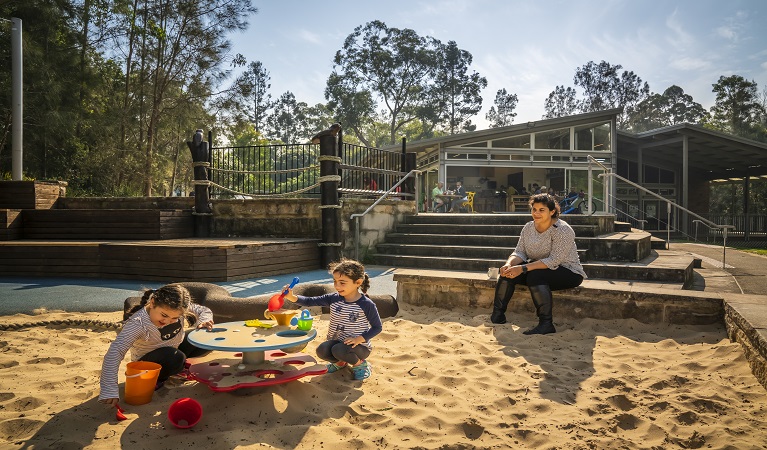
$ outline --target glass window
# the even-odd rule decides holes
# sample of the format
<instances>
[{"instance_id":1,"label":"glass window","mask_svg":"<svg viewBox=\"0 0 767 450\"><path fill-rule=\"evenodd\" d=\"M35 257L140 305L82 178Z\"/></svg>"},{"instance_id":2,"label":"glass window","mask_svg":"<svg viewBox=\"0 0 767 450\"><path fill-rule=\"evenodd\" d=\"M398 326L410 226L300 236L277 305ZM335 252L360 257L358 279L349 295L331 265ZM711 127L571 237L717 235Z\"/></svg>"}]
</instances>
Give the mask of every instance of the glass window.
<instances>
[{"instance_id":1,"label":"glass window","mask_svg":"<svg viewBox=\"0 0 767 450\"><path fill-rule=\"evenodd\" d=\"M594 146L593 150L602 151L611 151L610 124L606 123L598 126L594 128Z\"/></svg>"},{"instance_id":2,"label":"glass window","mask_svg":"<svg viewBox=\"0 0 767 450\"><path fill-rule=\"evenodd\" d=\"M467 159L467 154L463 153L448 153L447 156L447 158L452 159Z\"/></svg>"},{"instance_id":3,"label":"glass window","mask_svg":"<svg viewBox=\"0 0 767 450\"><path fill-rule=\"evenodd\" d=\"M659 169L656 167L645 165L644 168L644 183L659 183L660 179Z\"/></svg>"},{"instance_id":4,"label":"glass window","mask_svg":"<svg viewBox=\"0 0 767 450\"><path fill-rule=\"evenodd\" d=\"M488 159L488 158L487 154L470 153L469 155L468 153L468 159L480 159L484 160Z\"/></svg>"},{"instance_id":5,"label":"glass window","mask_svg":"<svg viewBox=\"0 0 767 450\"><path fill-rule=\"evenodd\" d=\"M675 173L672 171L661 169L659 169L660 175L660 183L671 184L675 183Z\"/></svg>"},{"instance_id":6,"label":"glass window","mask_svg":"<svg viewBox=\"0 0 767 450\"><path fill-rule=\"evenodd\" d=\"M491 154L491 159L494 160L498 160L507 161L511 159L511 155L505 155Z\"/></svg>"},{"instance_id":7,"label":"glass window","mask_svg":"<svg viewBox=\"0 0 767 450\"><path fill-rule=\"evenodd\" d=\"M466 147L479 148L483 148L488 147L488 142L486 141L482 141L484 142L479 142L461 145L460 147Z\"/></svg>"},{"instance_id":8,"label":"glass window","mask_svg":"<svg viewBox=\"0 0 767 450\"><path fill-rule=\"evenodd\" d=\"M560 129L549 131L535 133L535 149L570 149L570 130L569 129Z\"/></svg>"},{"instance_id":9,"label":"glass window","mask_svg":"<svg viewBox=\"0 0 767 450\"><path fill-rule=\"evenodd\" d=\"M618 159L617 174L632 181L638 181L638 165L636 162L623 159Z\"/></svg>"},{"instance_id":10,"label":"glass window","mask_svg":"<svg viewBox=\"0 0 767 450\"><path fill-rule=\"evenodd\" d=\"M529 134L519 136L515 136L507 138L495 140L492 141L492 146L495 148L521 148L530 149L531 135Z\"/></svg>"},{"instance_id":11,"label":"glass window","mask_svg":"<svg viewBox=\"0 0 767 450\"><path fill-rule=\"evenodd\" d=\"M597 126L591 126L575 127L575 149L578 150L610 151L610 126L608 122Z\"/></svg>"}]
</instances>

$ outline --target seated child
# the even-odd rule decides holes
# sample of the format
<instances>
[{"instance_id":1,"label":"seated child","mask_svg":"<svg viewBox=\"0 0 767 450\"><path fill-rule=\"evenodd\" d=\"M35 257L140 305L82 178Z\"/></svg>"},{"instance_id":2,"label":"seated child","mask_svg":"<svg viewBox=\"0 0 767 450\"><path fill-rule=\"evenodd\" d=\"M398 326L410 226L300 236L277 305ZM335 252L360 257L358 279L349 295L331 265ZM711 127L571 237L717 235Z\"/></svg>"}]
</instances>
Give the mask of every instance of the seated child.
<instances>
[{"instance_id":1,"label":"seated child","mask_svg":"<svg viewBox=\"0 0 767 450\"><path fill-rule=\"evenodd\" d=\"M336 293L313 297L296 296L291 289L284 298L303 306L328 306L330 310L330 324L326 340L316 348L318 357L331 363L326 366L330 374L344 367L351 367L355 381L368 378L372 372L372 366L366 361L372 350L370 340L382 331L382 323L375 303L365 295L370 285L369 278L362 264L353 260L343 259L339 262L331 263L329 270L333 277ZM282 290L289 289L286 285Z\"/></svg>"},{"instance_id":2,"label":"seated child","mask_svg":"<svg viewBox=\"0 0 767 450\"><path fill-rule=\"evenodd\" d=\"M192 303L190 293L180 284L169 284L158 289L145 291L140 304L124 324L122 329L110 346L104 358L101 373L99 402L114 406L119 406L118 372L121 362L128 351L131 350L131 361L148 361L162 365L157 384L158 389L172 375L180 373L183 369L187 356L197 356L207 352L194 346L186 340L184 329L184 320L187 314L193 315L196 319L197 328L213 329L213 315L209 308Z\"/></svg>"}]
</instances>

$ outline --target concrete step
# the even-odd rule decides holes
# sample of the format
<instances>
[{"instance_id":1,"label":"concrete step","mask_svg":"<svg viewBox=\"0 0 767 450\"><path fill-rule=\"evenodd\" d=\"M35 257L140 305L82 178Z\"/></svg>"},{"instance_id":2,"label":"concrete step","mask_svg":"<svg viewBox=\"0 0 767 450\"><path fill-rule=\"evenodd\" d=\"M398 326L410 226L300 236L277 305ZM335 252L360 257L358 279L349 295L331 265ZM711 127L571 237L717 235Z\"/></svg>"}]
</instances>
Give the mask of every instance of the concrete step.
<instances>
[{"instance_id":1,"label":"concrete step","mask_svg":"<svg viewBox=\"0 0 767 450\"><path fill-rule=\"evenodd\" d=\"M623 222L615 221L614 224L614 230L617 232L631 232L632 228L631 224L627 222Z\"/></svg>"},{"instance_id":2,"label":"concrete step","mask_svg":"<svg viewBox=\"0 0 767 450\"><path fill-rule=\"evenodd\" d=\"M524 224L513 225L507 224L471 224L455 223L451 224L447 223L418 223L414 224L398 224L395 230L399 233L440 234L481 235L502 235L519 236ZM596 236L597 226L593 225L573 225L576 236L583 237L592 237Z\"/></svg>"},{"instance_id":3,"label":"concrete step","mask_svg":"<svg viewBox=\"0 0 767 450\"><path fill-rule=\"evenodd\" d=\"M459 213L423 213L405 218L404 223L411 224L443 224L508 225L523 225L532 219L528 211L524 213L509 213L475 214L469 213L465 214ZM614 231L614 215L596 215L569 215L560 217L574 228L578 226L590 226L595 228L592 235L598 235Z\"/></svg>"},{"instance_id":4,"label":"concrete step","mask_svg":"<svg viewBox=\"0 0 767 450\"><path fill-rule=\"evenodd\" d=\"M495 260L501 259L505 261L514 250L514 247L473 246L469 247L462 245L445 245L435 246L431 244L407 244L383 243L376 246L379 255L425 256L439 258L471 258ZM585 258L587 253L586 249L578 250L580 258Z\"/></svg>"}]
</instances>

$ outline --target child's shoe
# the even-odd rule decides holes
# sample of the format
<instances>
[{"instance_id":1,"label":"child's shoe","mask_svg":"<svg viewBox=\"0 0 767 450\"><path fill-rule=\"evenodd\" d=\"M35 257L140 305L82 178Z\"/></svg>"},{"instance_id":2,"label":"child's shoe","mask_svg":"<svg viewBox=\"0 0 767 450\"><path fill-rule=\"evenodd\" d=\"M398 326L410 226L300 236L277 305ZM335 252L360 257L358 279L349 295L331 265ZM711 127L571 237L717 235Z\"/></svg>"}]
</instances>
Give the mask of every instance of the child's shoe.
<instances>
[{"instance_id":1,"label":"child's shoe","mask_svg":"<svg viewBox=\"0 0 767 450\"><path fill-rule=\"evenodd\" d=\"M333 373L347 366L349 364L344 361L337 361L339 362L329 364L325 367L327 367L327 373Z\"/></svg>"},{"instance_id":2,"label":"child's shoe","mask_svg":"<svg viewBox=\"0 0 767 450\"><path fill-rule=\"evenodd\" d=\"M355 380L363 380L371 376L372 372L372 367L367 361L363 361L362 363L357 366L352 367L352 370Z\"/></svg>"}]
</instances>

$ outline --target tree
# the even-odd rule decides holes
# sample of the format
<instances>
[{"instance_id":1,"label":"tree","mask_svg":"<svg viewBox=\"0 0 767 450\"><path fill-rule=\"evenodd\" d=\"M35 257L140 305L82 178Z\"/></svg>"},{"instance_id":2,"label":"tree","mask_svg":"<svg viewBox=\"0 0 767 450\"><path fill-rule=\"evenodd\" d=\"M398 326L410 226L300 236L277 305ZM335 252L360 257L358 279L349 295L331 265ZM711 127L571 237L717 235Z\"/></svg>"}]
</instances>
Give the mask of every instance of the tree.
<instances>
[{"instance_id":1,"label":"tree","mask_svg":"<svg viewBox=\"0 0 767 450\"><path fill-rule=\"evenodd\" d=\"M637 104L649 96L649 85L631 71L620 72L622 65L612 65L604 60L597 64L591 61L582 67L577 69L574 78L575 85L583 89L583 98L580 103L580 112L590 112L622 107L623 111L618 117L618 126L624 127L628 120L628 116L632 114Z\"/></svg>"},{"instance_id":2,"label":"tree","mask_svg":"<svg viewBox=\"0 0 767 450\"><path fill-rule=\"evenodd\" d=\"M307 114L308 107L306 103L297 101L293 93L289 91L283 94L275 101L272 113L268 116L266 121L269 137L289 144L296 143L300 140L307 140L311 137L312 131L308 129L309 124Z\"/></svg>"},{"instance_id":3,"label":"tree","mask_svg":"<svg viewBox=\"0 0 767 450\"><path fill-rule=\"evenodd\" d=\"M481 110L482 102L480 91L487 86L487 80L476 72L468 73L472 60L472 55L467 51L459 49L455 41L449 41L447 45L440 45L437 54L437 68L434 85L430 89L436 99L436 117L439 122L445 124L451 135L456 133L456 130L465 130L471 127L470 118Z\"/></svg>"},{"instance_id":4,"label":"tree","mask_svg":"<svg viewBox=\"0 0 767 450\"><path fill-rule=\"evenodd\" d=\"M630 116L627 125L632 131L639 132L684 123L696 124L701 122L708 115L707 111L679 86L672 85L661 94L654 93L638 104L636 108Z\"/></svg>"},{"instance_id":5,"label":"tree","mask_svg":"<svg viewBox=\"0 0 767 450\"><path fill-rule=\"evenodd\" d=\"M518 99L517 94L508 94L505 88L497 91L494 104L486 115L486 119L490 123L490 127L493 128L508 126L512 124L517 114L514 111L518 103Z\"/></svg>"},{"instance_id":6,"label":"tree","mask_svg":"<svg viewBox=\"0 0 767 450\"><path fill-rule=\"evenodd\" d=\"M357 114L371 112L374 108L374 99L381 99L389 126L389 139L392 144L396 141L399 130L409 122L419 117L420 109L427 103L428 84L434 72L438 42L431 38L423 38L411 29L388 28L382 21L373 21L357 28L346 38L342 49L335 54L333 71L329 77L325 94L333 111L345 117L344 126L348 125L357 133L365 119ZM340 110L344 106L350 106L350 111ZM357 136L364 141L364 136Z\"/></svg>"},{"instance_id":7,"label":"tree","mask_svg":"<svg viewBox=\"0 0 767 450\"><path fill-rule=\"evenodd\" d=\"M260 61L254 61L249 64L247 71L240 76L235 82L239 98L237 104L241 106L247 116L254 125L256 132L260 132L263 128L265 120L272 105L271 96L268 91L271 87L269 81L271 77L269 73Z\"/></svg>"},{"instance_id":8,"label":"tree","mask_svg":"<svg viewBox=\"0 0 767 450\"><path fill-rule=\"evenodd\" d=\"M719 129L739 136L748 137L755 133L754 126L758 124L765 115L765 110L758 95L757 83L753 81L748 81L740 75L733 75L726 77L722 75L714 85L712 91L716 94L715 104L711 109L713 126Z\"/></svg>"},{"instance_id":9,"label":"tree","mask_svg":"<svg viewBox=\"0 0 767 450\"><path fill-rule=\"evenodd\" d=\"M551 92L546 100L544 105L546 113L543 118L555 118L567 116L574 114L578 111L579 105L577 98L577 91L571 87L557 86L553 92Z\"/></svg>"}]
</instances>

